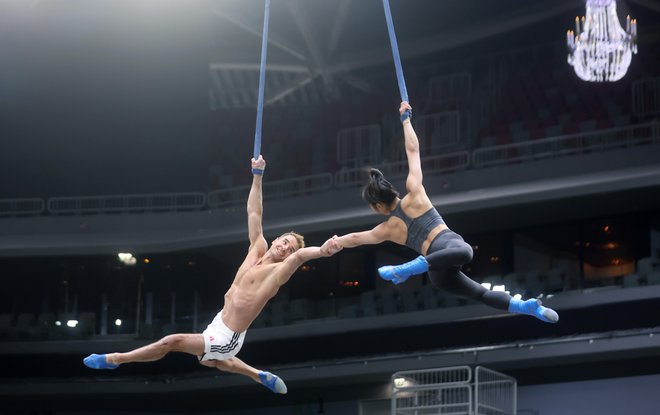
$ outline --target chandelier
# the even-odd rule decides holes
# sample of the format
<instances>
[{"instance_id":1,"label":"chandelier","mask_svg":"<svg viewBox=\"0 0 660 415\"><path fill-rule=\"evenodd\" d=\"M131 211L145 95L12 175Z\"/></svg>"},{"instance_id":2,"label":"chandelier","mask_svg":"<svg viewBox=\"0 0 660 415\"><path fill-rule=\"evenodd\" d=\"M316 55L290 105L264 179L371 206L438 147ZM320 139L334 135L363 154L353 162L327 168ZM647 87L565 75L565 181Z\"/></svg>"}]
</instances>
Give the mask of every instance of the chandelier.
<instances>
[{"instance_id":1,"label":"chandelier","mask_svg":"<svg viewBox=\"0 0 660 415\"><path fill-rule=\"evenodd\" d=\"M586 0L586 17L575 19L576 31L567 31L568 63L573 66L576 73L581 80L596 82L613 82L619 80L625 75L630 64L633 53L637 54L637 21L627 16L625 31L620 25L617 13L615 0Z\"/></svg>"}]
</instances>

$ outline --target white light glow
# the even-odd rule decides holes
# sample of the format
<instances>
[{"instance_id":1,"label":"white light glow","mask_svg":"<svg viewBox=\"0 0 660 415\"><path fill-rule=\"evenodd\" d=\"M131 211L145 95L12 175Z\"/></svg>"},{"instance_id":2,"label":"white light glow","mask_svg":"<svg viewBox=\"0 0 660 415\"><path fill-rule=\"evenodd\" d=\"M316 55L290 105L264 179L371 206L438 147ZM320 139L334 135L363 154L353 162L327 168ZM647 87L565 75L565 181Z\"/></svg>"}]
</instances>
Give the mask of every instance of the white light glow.
<instances>
[{"instance_id":1,"label":"white light glow","mask_svg":"<svg viewBox=\"0 0 660 415\"><path fill-rule=\"evenodd\" d=\"M398 388L404 387L406 382L405 378L395 378L394 381L394 386Z\"/></svg>"},{"instance_id":2,"label":"white light glow","mask_svg":"<svg viewBox=\"0 0 660 415\"><path fill-rule=\"evenodd\" d=\"M130 266L135 265L137 261L135 257L130 253L118 253L118 257L120 261L126 265Z\"/></svg>"},{"instance_id":3,"label":"white light glow","mask_svg":"<svg viewBox=\"0 0 660 415\"><path fill-rule=\"evenodd\" d=\"M513 298L518 299L522 299L522 295L520 294L515 294L513 297Z\"/></svg>"},{"instance_id":4,"label":"white light glow","mask_svg":"<svg viewBox=\"0 0 660 415\"><path fill-rule=\"evenodd\" d=\"M78 325L78 321L76 320L68 320L66 324L68 325L66 326L73 328L77 326Z\"/></svg>"},{"instance_id":5,"label":"white light glow","mask_svg":"<svg viewBox=\"0 0 660 415\"><path fill-rule=\"evenodd\" d=\"M506 290L506 289L505 285L496 285L491 289L494 291L498 291L505 292Z\"/></svg>"},{"instance_id":6,"label":"white light glow","mask_svg":"<svg viewBox=\"0 0 660 415\"><path fill-rule=\"evenodd\" d=\"M115 321L115 325L117 326L121 326L122 324L122 320L120 319L116 319Z\"/></svg>"},{"instance_id":7,"label":"white light glow","mask_svg":"<svg viewBox=\"0 0 660 415\"><path fill-rule=\"evenodd\" d=\"M491 289L492 285L493 284L486 282L481 283L482 286L489 290Z\"/></svg>"},{"instance_id":8,"label":"white light glow","mask_svg":"<svg viewBox=\"0 0 660 415\"><path fill-rule=\"evenodd\" d=\"M57 326L61 326L62 322L61 324L61 321L57 320L59 321L56 321L53 323Z\"/></svg>"}]
</instances>

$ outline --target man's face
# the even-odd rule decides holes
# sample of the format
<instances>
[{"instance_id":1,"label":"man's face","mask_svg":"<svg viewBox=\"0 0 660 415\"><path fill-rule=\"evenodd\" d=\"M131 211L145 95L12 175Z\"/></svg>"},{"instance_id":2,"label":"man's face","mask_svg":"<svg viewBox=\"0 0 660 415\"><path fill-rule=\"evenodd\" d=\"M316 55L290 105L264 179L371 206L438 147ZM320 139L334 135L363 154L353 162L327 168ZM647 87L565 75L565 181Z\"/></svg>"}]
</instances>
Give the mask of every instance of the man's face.
<instances>
[{"instance_id":1,"label":"man's face","mask_svg":"<svg viewBox=\"0 0 660 415\"><path fill-rule=\"evenodd\" d=\"M282 261L298 249L298 244L296 238L292 235L286 235L276 238L273 242L271 248L271 252L274 258L279 261Z\"/></svg>"}]
</instances>

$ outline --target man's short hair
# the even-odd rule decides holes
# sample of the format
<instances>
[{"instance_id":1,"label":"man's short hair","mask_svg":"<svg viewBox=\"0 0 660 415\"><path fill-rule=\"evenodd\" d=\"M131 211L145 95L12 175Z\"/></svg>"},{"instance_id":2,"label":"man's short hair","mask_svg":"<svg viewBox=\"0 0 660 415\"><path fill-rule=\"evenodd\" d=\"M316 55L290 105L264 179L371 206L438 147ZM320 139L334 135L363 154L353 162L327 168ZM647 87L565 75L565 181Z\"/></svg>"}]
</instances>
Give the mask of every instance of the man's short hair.
<instances>
[{"instance_id":1,"label":"man's short hair","mask_svg":"<svg viewBox=\"0 0 660 415\"><path fill-rule=\"evenodd\" d=\"M289 231L281 235L280 237L284 237L288 235L289 235L293 236L296 240L298 245L298 249L304 248L305 246L304 236L301 235L293 231Z\"/></svg>"}]
</instances>

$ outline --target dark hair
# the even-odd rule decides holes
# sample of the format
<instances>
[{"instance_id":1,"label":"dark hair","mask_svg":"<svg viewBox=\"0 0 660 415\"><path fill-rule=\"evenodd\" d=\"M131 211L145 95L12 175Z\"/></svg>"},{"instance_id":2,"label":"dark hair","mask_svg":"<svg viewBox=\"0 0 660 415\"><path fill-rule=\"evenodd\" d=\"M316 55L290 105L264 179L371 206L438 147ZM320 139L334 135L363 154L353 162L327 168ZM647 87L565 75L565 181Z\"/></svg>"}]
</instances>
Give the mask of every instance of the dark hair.
<instances>
[{"instance_id":1,"label":"dark hair","mask_svg":"<svg viewBox=\"0 0 660 415\"><path fill-rule=\"evenodd\" d=\"M364 187L362 193L362 197L364 201L371 205L376 205L378 202L389 206L399 195L397 191L390 182L385 179L381 171L372 167L369 171L370 178L369 182Z\"/></svg>"}]
</instances>

